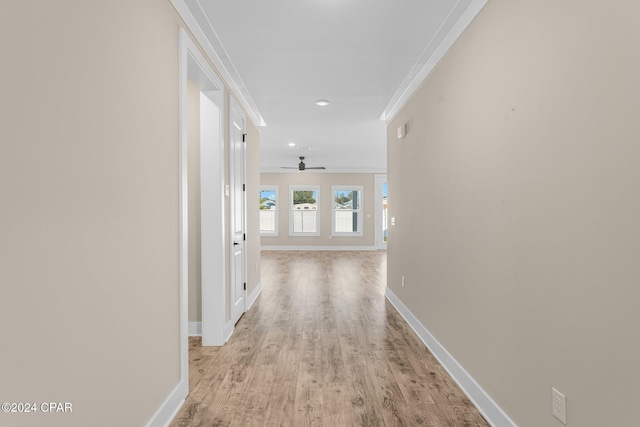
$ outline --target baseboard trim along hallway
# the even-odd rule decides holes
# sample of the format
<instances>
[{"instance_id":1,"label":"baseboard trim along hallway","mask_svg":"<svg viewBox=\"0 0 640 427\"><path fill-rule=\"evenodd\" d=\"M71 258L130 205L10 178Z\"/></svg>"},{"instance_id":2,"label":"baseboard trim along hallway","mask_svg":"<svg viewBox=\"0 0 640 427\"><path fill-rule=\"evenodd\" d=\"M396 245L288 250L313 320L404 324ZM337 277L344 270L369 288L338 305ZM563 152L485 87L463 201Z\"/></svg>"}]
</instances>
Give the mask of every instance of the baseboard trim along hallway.
<instances>
[{"instance_id":1,"label":"baseboard trim along hallway","mask_svg":"<svg viewBox=\"0 0 640 427\"><path fill-rule=\"evenodd\" d=\"M385 295L388 300L396 309L449 374L482 414L489 423L494 427L518 427L456 360L435 338L428 330L413 314L395 294L388 286L385 290Z\"/></svg>"},{"instance_id":2,"label":"baseboard trim along hallway","mask_svg":"<svg viewBox=\"0 0 640 427\"><path fill-rule=\"evenodd\" d=\"M247 296L247 301L246 310L244 311L248 311L253 305L261 293L263 289L262 283L258 282L257 286L255 288L251 293L251 294Z\"/></svg>"},{"instance_id":3,"label":"baseboard trim along hallway","mask_svg":"<svg viewBox=\"0 0 640 427\"><path fill-rule=\"evenodd\" d=\"M149 421L146 425L146 427L165 427L169 425L171 421L176 415L182 407L185 401L185 399L188 393L188 384L186 380L181 380L176 386L165 400L158 410Z\"/></svg>"},{"instance_id":4,"label":"baseboard trim along hallway","mask_svg":"<svg viewBox=\"0 0 640 427\"><path fill-rule=\"evenodd\" d=\"M247 307L245 311L248 311L253 305L261 293L263 288L261 282L259 282L251 294L247 296ZM197 337L202 336L202 322L188 322L188 336L195 336ZM228 337L232 334L225 329L228 333L224 335L228 340Z\"/></svg>"},{"instance_id":5,"label":"baseboard trim along hallway","mask_svg":"<svg viewBox=\"0 0 640 427\"><path fill-rule=\"evenodd\" d=\"M188 336L202 336L202 322L189 322L188 325Z\"/></svg>"}]
</instances>

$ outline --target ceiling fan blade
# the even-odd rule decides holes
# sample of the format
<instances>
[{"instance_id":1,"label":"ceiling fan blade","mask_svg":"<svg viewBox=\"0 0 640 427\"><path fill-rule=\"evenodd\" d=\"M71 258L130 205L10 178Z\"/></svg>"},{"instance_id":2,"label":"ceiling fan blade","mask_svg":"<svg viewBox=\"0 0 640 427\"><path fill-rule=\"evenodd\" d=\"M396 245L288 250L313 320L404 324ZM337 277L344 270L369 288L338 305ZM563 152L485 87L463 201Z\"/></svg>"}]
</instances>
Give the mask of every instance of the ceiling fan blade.
<instances>
[{"instance_id":1,"label":"ceiling fan blade","mask_svg":"<svg viewBox=\"0 0 640 427\"><path fill-rule=\"evenodd\" d=\"M304 162L305 157L300 155L299 160L300 158L300 164L299 162L298 167L280 167L283 169L296 169L300 172L302 172L308 169L323 170L327 168L323 167L306 167L305 163Z\"/></svg>"}]
</instances>

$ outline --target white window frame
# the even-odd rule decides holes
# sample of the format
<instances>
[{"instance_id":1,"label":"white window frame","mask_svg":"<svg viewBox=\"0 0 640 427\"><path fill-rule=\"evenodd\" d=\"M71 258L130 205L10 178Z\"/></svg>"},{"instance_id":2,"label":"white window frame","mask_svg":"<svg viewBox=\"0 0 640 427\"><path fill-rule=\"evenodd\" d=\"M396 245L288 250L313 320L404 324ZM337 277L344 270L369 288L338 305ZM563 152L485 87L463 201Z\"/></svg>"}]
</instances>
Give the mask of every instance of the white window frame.
<instances>
[{"instance_id":1,"label":"white window frame","mask_svg":"<svg viewBox=\"0 0 640 427\"><path fill-rule=\"evenodd\" d=\"M320 227L321 223L320 219L321 213L321 204L320 199L321 197L320 186L314 185L291 185L289 188L289 236L320 236L321 232ZM313 191L317 192L317 197L316 201L317 205L316 214L316 232L294 232L294 218L293 214L294 210L293 205L293 191Z\"/></svg>"},{"instance_id":2,"label":"white window frame","mask_svg":"<svg viewBox=\"0 0 640 427\"><path fill-rule=\"evenodd\" d=\"M274 217L275 224L274 231L263 231L260 226L260 236L271 236L273 237L278 236L278 229L280 205L280 201L278 189L278 185L265 185L260 187L260 195L262 191L275 191L275 204L276 202L274 213L275 219Z\"/></svg>"},{"instance_id":3,"label":"white window frame","mask_svg":"<svg viewBox=\"0 0 640 427\"><path fill-rule=\"evenodd\" d=\"M359 237L363 236L363 229L364 223L363 219L364 213L363 214L364 187L360 185L334 185L331 190L331 235L337 237L341 236L352 237ZM335 197L337 191L358 191L359 195L359 200L358 209L347 210L347 212L357 212L357 223L358 231L354 232L340 232L336 231L336 204Z\"/></svg>"}]
</instances>

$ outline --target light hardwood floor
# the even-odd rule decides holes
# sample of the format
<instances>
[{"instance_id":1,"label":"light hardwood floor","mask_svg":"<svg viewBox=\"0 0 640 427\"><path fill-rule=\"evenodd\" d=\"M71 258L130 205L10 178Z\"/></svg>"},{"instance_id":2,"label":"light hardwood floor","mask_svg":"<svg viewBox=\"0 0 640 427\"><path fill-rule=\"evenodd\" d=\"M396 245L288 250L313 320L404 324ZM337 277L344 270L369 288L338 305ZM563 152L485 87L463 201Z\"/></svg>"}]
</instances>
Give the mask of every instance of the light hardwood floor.
<instances>
[{"instance_id":1,"label":"light hardwood floor","mask_svg":"<svg viewBox=\"0 0 640 427\"><path fill-rule=\"evenodd\" d=\"M265 251L262 255L262 281L264 290L252 308L240 319L230 340L221 348L201 347L199 338L190 338L190 394L171 426L304 426L308 425L345 426L489 426L483 418L384 296L386 276L386 256L385 252Z\"/></svg>"}]
</instances>

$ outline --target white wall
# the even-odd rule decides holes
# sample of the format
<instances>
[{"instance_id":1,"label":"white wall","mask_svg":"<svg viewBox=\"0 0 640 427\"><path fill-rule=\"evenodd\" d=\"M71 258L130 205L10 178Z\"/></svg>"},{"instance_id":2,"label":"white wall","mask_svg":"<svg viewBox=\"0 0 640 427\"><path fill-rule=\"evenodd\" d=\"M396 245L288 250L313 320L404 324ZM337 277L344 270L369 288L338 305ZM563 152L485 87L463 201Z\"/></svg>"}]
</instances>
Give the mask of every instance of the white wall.
<instances>
[{"instance_id":1,"label":"white wall","mask_svg":"<svg viewBox=\"0 0 640 427\"><path fill-rule=\"evenodd\" d=\"M246 156L246 196L247 204L246 208L247 236L246 248L247 258L247 296L255 295L256 289L260 283L261 274L260 263L260 250L261 240L259 228L259 204L251 202L259 199L260 171L260 135L258 129L249 121L247 121Z\"/></svg>"}]
</instances>

